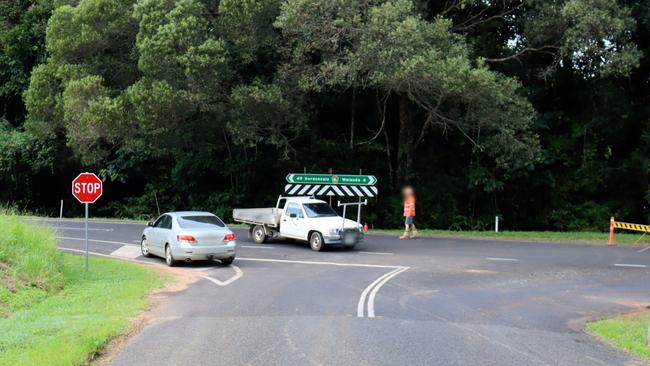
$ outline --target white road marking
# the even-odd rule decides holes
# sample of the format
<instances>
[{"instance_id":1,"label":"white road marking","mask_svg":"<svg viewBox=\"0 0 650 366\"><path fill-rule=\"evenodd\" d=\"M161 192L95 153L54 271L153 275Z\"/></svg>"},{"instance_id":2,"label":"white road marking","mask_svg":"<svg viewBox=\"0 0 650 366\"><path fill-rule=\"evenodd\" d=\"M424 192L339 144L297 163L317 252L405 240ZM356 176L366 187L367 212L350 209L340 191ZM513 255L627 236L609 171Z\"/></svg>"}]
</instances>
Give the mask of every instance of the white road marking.
<instances>
[{"instance_id":1,"label":"white road marking","mask_svg":"<svg viewBox=\"0 0 650 366\"><path fill-rule=\"evenodd\" d=\"M374 287L376 285L385 278L390 275L396 272L401 270L403 268L397 268L383 275L378 278L364 289L359 299L357 306L357 317L364 317L364 309L367 295Z\"/></svg>"},{"instance_id":2,"label":"white road marking","mask_svg":"<svg viewBox=\"0 0 650 366\"><path fill-rule=\"evenodd\" d=\"M648 250L650 250L650 247L646 247L646 248L641 249L636 252L638 253L642 253Z\"/></svg>"},{"instance_id":3,"label":"white road marking","mask_svg":"<svg viewBox=\"0 0 650 366\"><path fill-rule=\"evenodd\" d=\"M88 239L89 242L95 242L112 244L119 245L125 245L134 246L134 244L121 242L112 241L100 240L92 239ZM77 240L82 241L86 240L84 238L64 237L57 237L58 239L69 240Z\"/></svg>"},{"instance_id":4,"label":"white road marking","mask_svg":"<svg viewBox=\"0 0 650 366\"><path fill-rule=\"evenodd\" d=\"M232 276L232 277L225 281L221 281L209 276L203 276L203 278L219 286L227 286L237 280L243 276L243 271L238 267L234 265L231 265L230 268L231 268L235 271L235 275Z\"/></svg>"},{"instance_id":5,"label":"white road marking","mask_svg":"<svg viewBox=\"0 0 650 366\"><path fill-rule=\"evenodd\" d=\"M227 280L225 281L220 281L211 277L207 276L203 276L201 277L219 286L226 286L232 283L243 276L243 272L238 266L230 265L235 271L235 275ZM143 264L155 266L163 266L157 263L141 260L123 257L118 257L101 253L89 251L88 254L95 256L110 258ZM75 249L73 248L59 247L59 249L66 251L78 253L85 254L85 250Z\"/></svg>"},{"instance_id":6,"label":"white road marking","mask_svg":"<svg viewBox=\"0 0 650 366\"><path fill-rule=\"evenodd\" d=\"M53 228L57 229L68 230L75 230L84 231L85 229L86 228L68 227L64 227L56 226ZM92 228L88 228L89 231L97 231L110 232L114 231L114 229L110 229Z\"/></svg>"},{"instance_id":7,"label":"white road marking","mask_svg":"<svg viewBox=\"0 0 650 366\"><path fill-rule=\"evenodd\" d=\"M368 318L374 318L375 316L374 305L374 301L377 293L381 287L391 279L401 273L407 270L409 268L402 268L392 272L387 276L382 279L372 290L368 298L367 313Z\"/></svg>"},{"instance_id":8,"label":"white road marking","mask_svg":"<svg viewBox=\"0 0 650 366\"><path fill-rule=\"evenodd\" d=\"M86 222L82 219L78 219L66 218L61 219L57 218L35 217L23 217L23 219L38 221L55 222L81 223L82 224ZM147 226L145 221L140 222L132 221L107 220L90 219L88 223L111 224L126 225L130 225Z\"/></svg>"},{"instance_id":9,"label":"white road marking","mask_svg":"<svg viewBox=\"0 0 650 366\"><path fill-rule=\"evenodd\" d=\"M265 246L247 245L241 245L238 247L247 248L265 249L275 249L275 247L269 246Z\"/></svg>"},{"instance_id":10,"label":"white road marking","mask_svg":"<svg viewBox=\"0 0 650 366\"><path fill-rule=\"evenodd\" d=\"M393 253L383 252L374 252L360 251L357 253L362 254L380 255L393 255Z\"/></svg>"},{"instance_id":11,"label":"white road marking","mask_svg":"<svg viewBox=\"0 0 650 366\"><path fill-rule=\"evenodd\" d=\"M272 262L281 263L309 264L318 265L344 266L353 267L383 268L390 268L392 269L405 268L401 266L387 265L364 264L362 263L350 263L330 262L312 261L290 260L273 259L261 258L254 258L238 257L237 260L246 261Z\"/></svg>"},{"instance_id":12,"label":"white road marking","mask_svg":"<svg viewBox=\"0 0 650 366\"><path fill-rule=\"evenodd\" d=\"M509 258L491 257L486 257L483 259L491 261L503 261L516 262L519 260L514 258Z\"/></svg>"},{"instance_id":13,"label":"white road marking","mask_svg":"<svg viewBox=\"0 0 650 366\"><path fill-rule=\"evenodd\" d=\"M637 268L644 268L648 267L646 265L634 264L614 264L614 266L619 267Z\"/></svg>"},{"instance_id":14,"label":"white road marking","mask_svg":"<svg viewBox=\"0 0 650 366\"><path fill-rule=\"evenodd\" d=\"M129 245L124 245L111 253L110 255L112 256L116 256L126 258L134 259L142 255L140 248L135 246Z\"/></svg>"}]
</instances>

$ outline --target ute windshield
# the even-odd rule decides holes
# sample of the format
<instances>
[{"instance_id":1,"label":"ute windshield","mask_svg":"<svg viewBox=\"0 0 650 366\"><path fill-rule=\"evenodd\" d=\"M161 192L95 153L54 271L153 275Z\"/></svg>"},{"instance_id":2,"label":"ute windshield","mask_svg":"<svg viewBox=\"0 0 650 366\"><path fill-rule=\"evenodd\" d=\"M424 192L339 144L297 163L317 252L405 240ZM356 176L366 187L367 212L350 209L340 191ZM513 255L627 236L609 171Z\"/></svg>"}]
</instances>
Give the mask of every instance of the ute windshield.
<instances>
[{"instance_id":1,"label":"ute windshield","mask_svg":"<svg viewBox=\"0 0 650 366\"><path fill-rule=\"evenodd\" d=\"M307 216L311 218L326 217L335 217L339 215L326 203L308 203L303 205L304 209Z\"/></svg>"}]
</instances>

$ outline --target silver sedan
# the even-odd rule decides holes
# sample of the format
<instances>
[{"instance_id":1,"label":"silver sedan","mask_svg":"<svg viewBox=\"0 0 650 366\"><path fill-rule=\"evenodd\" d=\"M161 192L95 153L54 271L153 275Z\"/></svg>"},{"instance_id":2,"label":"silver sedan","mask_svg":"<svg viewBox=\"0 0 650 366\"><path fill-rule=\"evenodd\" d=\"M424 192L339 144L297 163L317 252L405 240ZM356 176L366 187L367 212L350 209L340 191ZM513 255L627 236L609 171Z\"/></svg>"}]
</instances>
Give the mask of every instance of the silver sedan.
<instances>
[{"instance_id":1,"label":"silver sedan","mask_svg":"<svg viewBox=\"0 0 650 366\"><path fill-rule=\"evenodd\" d=\"M165 258L167 265L172 266L179 261L191 262L197 260L206 260L219 259L223 264L228 265L234 261L236 254L236 238L234 233L216 216L208 212L201 212L188 211L184 212L171 212L163 214L153 222L149 222L143 232L141 240L141 247L142 255L146 257L153 255Z\"/></svg>"}]
</instances>

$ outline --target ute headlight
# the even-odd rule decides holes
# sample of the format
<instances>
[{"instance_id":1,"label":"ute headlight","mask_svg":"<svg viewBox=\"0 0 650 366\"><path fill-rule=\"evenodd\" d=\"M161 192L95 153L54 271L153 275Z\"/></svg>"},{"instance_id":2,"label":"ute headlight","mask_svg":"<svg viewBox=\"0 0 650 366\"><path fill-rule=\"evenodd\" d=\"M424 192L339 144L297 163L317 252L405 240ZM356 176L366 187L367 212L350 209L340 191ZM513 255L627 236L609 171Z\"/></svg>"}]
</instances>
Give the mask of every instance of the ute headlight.
<instances>
[{"instance_id":1,"label":"ute headlight","mask_svg":"<svg viewBox=\"0 0 650 366\"><path fill-rule=\"evenodd\" d=\"M336 228L334 229L330 229L329 232L330 235L336 235L340 234L341 229L340 228Z\"/></svg>"}]
</instances>

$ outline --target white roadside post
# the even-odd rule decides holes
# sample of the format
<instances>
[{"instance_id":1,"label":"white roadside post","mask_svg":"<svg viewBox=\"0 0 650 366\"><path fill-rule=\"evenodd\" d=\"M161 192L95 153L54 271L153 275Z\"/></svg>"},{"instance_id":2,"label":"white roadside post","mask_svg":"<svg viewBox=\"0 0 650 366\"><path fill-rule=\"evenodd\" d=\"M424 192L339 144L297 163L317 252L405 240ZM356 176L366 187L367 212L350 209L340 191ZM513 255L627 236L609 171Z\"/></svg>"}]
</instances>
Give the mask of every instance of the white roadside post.
<instances>
[{"instance_id":1,"label":"white roadside post","mask_svg":"<svg viewBox=\"0 0 650 366\"><path fill-rule=\"evenodd\" d=\"M62 219L63 211L63 200L61 200L60 203L60 217L58 218Z\"/></svg>"},{"instance_id":2,"label":"white roadside post","mask_svg":"<svg viewBox=\"0 0 650 366\"><path fill-rule=\"evenodd\" d=\"M88 231L89 204L94 203L100 198L103 192L103 182L93 173L86 172L78 175L72 182L72 195L81 203L85 205L85 268L87 272L89 269L89 256Z\"/></svg>"},{"instance_id":3,"label":"white roadside post","mask_svg":"<svg viewBox=\"0 0 650 366\"><path fill-rule=\"evenodd\" d=\"M498 233L499 231L499 216L497 216L499 215L495 216L495 232Z\"/></svg>"}]
</instances>

